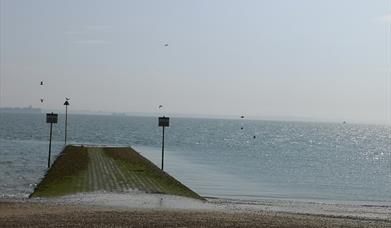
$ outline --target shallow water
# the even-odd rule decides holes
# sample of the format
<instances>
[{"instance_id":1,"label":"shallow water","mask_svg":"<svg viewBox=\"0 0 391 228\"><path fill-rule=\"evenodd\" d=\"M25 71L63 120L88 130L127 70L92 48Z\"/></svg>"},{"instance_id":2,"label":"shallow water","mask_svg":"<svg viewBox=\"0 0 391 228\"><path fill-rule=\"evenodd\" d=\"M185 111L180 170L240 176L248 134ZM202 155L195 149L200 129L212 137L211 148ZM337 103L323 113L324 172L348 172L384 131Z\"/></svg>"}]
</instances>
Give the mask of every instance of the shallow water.
<instances>
[{"instance_id":1,"label":"shallow water","mask_svg":"<svg viewBox=\"0 0 391 228\"><path fill-rule=\"evenodd\" d=\"M193 210L216 210L220 207L215 204L211 204L198 200L190 198L178 196L161 194L153 194L137 191L130 191L126 193L114 193L102 192L84 193L71 195L49 199L32 199L32 202L36 201L39 202L49 202L69 204L76 204L108 207L119 208L142 209L170 209Z\"/></svg>"},{"instance_id":2,"label":"shallow water","mask_svg":"<svg viewBox=\"0 0 391 228\"><path fill-rule=\"evenodd\" d=\"M391 205L391 130L389 126L380 126L328 123L282 122L243 120L189 119L172 117L170 125L166 130L165 170L198 193L204 196L251 200L278 199L291 199L304 202L321 202L350 204ZM7 114L1 113L0 121L0 194L7 197L26 197L45 173L47 164L49 126L45 123L44 114ZM133 147L160 167L161 151L161 128L157 128L157 118L145 117L74 115L69 115L68 142L78 144L129 146ZM63 116L59 115L59 124L54 126L53 160L63 147Z\"/></svg>"}]
</instances>

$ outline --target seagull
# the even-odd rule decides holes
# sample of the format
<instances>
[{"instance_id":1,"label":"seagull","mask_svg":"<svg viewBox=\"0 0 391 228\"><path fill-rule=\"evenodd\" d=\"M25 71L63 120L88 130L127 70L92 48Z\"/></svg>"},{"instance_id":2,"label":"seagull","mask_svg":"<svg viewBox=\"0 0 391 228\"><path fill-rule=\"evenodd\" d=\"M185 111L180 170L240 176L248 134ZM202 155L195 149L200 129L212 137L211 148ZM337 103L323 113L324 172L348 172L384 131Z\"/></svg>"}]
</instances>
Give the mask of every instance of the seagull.
<instances>
[{"instance_id":1,"label":"seagull","mask_svg":"<svg viewBox=\"0 0 391 228\"><path fill-rule=\"evenodd\" d=\"M68 100L69 102L70 98L65 98L67 102Z\"/></svg>"},{"instance_id":2,"label":"seagull","mask_svg":"<svg viewBox=\"0 0 391 228\"><path fill-rule=\"evenodd\" d=\"M159 105L158 107L159 109L164 107L162 106L164 105Z\"/></svg>"}]
</instances>

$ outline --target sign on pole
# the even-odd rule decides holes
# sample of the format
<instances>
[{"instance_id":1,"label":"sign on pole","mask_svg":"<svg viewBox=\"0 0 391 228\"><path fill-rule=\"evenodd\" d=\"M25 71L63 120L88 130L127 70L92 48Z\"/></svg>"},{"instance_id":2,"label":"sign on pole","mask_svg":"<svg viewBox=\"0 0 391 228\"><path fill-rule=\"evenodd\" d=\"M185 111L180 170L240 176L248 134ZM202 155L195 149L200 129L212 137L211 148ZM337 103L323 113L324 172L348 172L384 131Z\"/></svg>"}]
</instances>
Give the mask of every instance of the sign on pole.
<instances>
[{"instance_id":1,"label":"sign on pole","mask_svg":"<svg viewBox=\"0 0 391 228\"><path fill-rule=\"evenodd\" d=\"M46 122L49 123L57 123L58 121L58 114L51 113L47 113L46 116Z\"/></svg>"},{"instance_id":2,"label":"sign on pole","mask_svg":"<svg viewBox=\"0 0 391 228\"><path fill-rule=\"evenodd\" d=\"M159 127L169 127L169 117L168 117L162 116L164 117L159 117Z\"/></svg>"},{"instance_id":3,"label":"sign on pole","mask_svg":"<svg viewBox=\"0 0 391 228\"><path fill-rule=\"evenodd\" d=\"M48 168L50 168L51 149L52 133L52 125L58 122L58 114L54 114L53 112L51 113L47 113L46 116L46 122L49 123L50 123L50 130L49 147L48 164Z\"/></svg>"},{"instance_id":4,"label":"sign on pole","mask_svg":"<svg viewBox=\"0 0 391 228\"><path fill-rule=\"evenodd\" d=\"M162 132L162 157L161 168L163 171L164 167L164 145L165 127L169 127L169 117L162 116L164 117L158 117L159 122L158 123L159 127L162 127L163 131Z\"/></svg>"}]
</instances>

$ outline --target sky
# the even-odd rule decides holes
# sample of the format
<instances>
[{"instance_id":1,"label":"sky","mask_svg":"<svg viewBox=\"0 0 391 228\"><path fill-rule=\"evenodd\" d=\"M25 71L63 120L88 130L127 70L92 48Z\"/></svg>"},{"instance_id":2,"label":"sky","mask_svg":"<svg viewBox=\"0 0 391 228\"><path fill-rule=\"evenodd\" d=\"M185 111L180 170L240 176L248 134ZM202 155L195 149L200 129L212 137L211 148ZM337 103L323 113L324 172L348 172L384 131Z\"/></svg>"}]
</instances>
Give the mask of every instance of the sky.
<instances>
[{"instance_id":1,"label":"sky","mask_svg":"<svg viewBox=\"0 0 391 228\"><path fill-rule=\"evenodd\" d=\"M272 0L167 0L163 1L91 0L0 0L0 107L16 107L31 106L46 109L62 109L66 97L71 98L69 110L84 110L114 112L158 113L158 105L163 105L164 112L176 114L221 116L280 117L284 118L301 117L312 119L391 124L391 0L385 0Z\"/></svg>"}]
</instances>

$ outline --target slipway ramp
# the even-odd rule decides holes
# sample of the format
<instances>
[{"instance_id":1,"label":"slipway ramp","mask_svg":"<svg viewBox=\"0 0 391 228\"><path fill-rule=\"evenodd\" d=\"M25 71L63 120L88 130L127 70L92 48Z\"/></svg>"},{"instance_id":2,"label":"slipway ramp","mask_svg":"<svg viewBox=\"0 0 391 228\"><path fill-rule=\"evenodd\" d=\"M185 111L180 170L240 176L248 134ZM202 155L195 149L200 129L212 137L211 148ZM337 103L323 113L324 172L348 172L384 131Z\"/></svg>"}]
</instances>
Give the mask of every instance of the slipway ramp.
<instances>
[{"instance_id":1,"label":"slipway ramp","mask_svg":"<svg viewBox=\"0 0 391 228\"><path fill-rule=\"evenodd\" d=\"M102 192L125 193L131 191L142 191L148 193L154 193L175 195L204 200L203 198L193 191L159 168L130 147L90 147L69 145L61 152L40 183L39 183L30 197L53 197L79 193L94 192Z\"/></svg>"}]
</instances>

